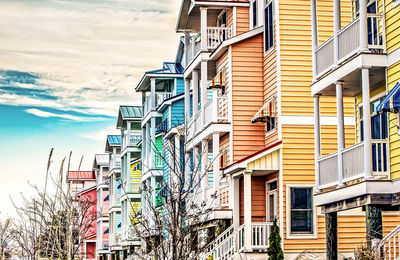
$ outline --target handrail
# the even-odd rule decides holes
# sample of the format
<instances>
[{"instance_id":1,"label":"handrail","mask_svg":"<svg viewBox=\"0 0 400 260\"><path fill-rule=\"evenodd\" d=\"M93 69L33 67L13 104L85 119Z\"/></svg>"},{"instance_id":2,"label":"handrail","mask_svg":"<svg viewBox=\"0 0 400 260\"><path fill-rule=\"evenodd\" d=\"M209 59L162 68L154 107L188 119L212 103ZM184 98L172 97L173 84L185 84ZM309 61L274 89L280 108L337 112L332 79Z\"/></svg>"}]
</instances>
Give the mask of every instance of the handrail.
<instances>
[{"instance_id":1,"label":"handrail","mask_svg":"<svg viewBox=\"0 0 400 260\"><path fill-rule=\"evenodd\" d=\"M359 17L357 17L357 18L353 20L345 26L340 30L339 29L338 35L339 35L341 34L354 24L359 21Z\"/></svg>"}]
</instances>

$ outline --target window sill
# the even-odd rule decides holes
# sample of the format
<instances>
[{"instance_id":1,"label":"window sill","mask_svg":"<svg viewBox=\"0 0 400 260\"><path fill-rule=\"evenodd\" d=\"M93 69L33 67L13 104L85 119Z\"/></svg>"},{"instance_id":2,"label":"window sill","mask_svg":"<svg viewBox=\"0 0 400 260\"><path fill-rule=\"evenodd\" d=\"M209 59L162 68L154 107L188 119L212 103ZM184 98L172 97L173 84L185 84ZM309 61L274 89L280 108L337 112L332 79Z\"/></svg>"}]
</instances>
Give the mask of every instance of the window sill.
<instances>
[{"instance_id":1,"label":"window sill","mask_svg":"<svg viewBox=\"0 0 400 260\"><path fill-rule=\"evenodd\" d=\"M302 234L288 234L286 235L286 239L318 239L318 235L317 234L313 234L306 233Z\"/></svg>"}]
</instances>

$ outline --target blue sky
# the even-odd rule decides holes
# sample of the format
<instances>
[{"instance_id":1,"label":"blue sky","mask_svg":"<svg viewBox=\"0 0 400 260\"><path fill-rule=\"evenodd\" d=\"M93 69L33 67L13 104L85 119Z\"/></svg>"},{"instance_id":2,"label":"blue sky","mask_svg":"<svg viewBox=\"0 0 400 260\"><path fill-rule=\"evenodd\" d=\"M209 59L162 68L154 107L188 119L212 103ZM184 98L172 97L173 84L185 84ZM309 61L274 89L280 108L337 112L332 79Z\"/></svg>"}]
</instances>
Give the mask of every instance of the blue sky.
<instances>
[{"instance_id":1,"label":"blue sky","mask_svg":"<svg viewBox=\"0 0 400 260\"><path fill-rule=\"evenodd\" d=\"M52 172L56 174L62 158L73 152L72 168L77 168L81 156L84 155L83 168L90 169L94 154L104 152L106 133L116 133L115 126L118 106L122 104L139 104L140 95L134 93L134 88L144 71L160 67L163 61L173 61L177 50L178 36L174 31L181 0L1 0L0 5L0 94L0 161L1 171L0 194L3 206L1 214L12 215L12 208L9 197L10 193L18 202L18 193L29 194L27 181L39 185L43 183L48 153L53 146L55 150Z\"/></svg>"}]
</instances>

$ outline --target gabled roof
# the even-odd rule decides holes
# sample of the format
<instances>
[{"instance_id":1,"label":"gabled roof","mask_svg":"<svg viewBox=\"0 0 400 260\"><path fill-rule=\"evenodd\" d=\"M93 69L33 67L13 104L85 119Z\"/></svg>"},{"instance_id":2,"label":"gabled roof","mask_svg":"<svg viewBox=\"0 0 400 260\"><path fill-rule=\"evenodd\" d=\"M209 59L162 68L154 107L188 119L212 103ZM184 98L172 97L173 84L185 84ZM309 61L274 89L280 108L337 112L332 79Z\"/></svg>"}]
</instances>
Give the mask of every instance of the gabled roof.
<instances>
[{"instance_id":1,"label":"gabled roof","mask_svg":"<svg viewBox=\"0 0 400 260\"><path fill-rule=\"evenodd\" d=\"M67 179L68 181L73 180L89 180L93 179L94 180L96 179L95 172L93 171L69 171L67 177Z\"/></svg>"},{"instance_id":2,"label":"gabled roof","mask_svg":"<svg viewBox=\"0 0 400 260\"><path fill-rule=\"evenodd\" d=\"M140 106L120 106L117 122L117 129L119 129L126 126L126 121L137 121L135 122L139 124L140 127L140 123L142 118L142 107Z\"/></svg>"},{"instance_id":3,"label":"gabled roof","mask_svg":"<svg viewBox=\"0 0 400 260\"><path fill-rule=\"evenodd\" d=\"M180 77L183 77L184 68L180 64L173 62L164 62L162 68L160 69L148 71L146 72L135 89L137 91L147 91L149 88L150 82L150 78L167 79L172 79Z\"/></svg>"},{"instance_id":4,"label":"gabled roof","mask_svg":"<svg viewBox=\"0 0 400 260\"><path fill-rule=\"evenodd\" d=\"M119 135L107 135L106 146L105 151L107 152L111 152L113 147L120 147L121 145L121 136Z\"/></svg>"},{"instance_id":5,"label":"gabled roof","mask_svg":"<svg viewBox=\"0 0 400 260\"><path fill-rule=\"evenodd\" d=\"M109 155L107 154L96 154L95 157L93 165L94 170L96 168L98 167L96 166L108 166L109 164Z\"/></svg>"}]
</instances>

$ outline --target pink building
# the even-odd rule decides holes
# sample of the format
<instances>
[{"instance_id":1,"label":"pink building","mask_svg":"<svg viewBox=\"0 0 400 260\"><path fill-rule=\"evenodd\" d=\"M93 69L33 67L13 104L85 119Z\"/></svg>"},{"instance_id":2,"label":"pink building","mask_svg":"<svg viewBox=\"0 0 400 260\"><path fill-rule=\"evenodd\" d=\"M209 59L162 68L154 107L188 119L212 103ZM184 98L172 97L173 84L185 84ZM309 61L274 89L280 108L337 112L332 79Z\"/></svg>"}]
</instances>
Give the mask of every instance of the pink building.
<instances>
[{"instance_id":1,"label":"pink building","mask_svg":"<svg viewBox=\"0 0 400 260\"><path fill-rule=\"evenodd\" d=\"M77 194L79 201L81 204L81 208L85 209L83 222L82 228L80 234L81 259L89 260L96 259L96 244L97 222L97 194L96 185Z\"/></svg>"}]
</instances>

